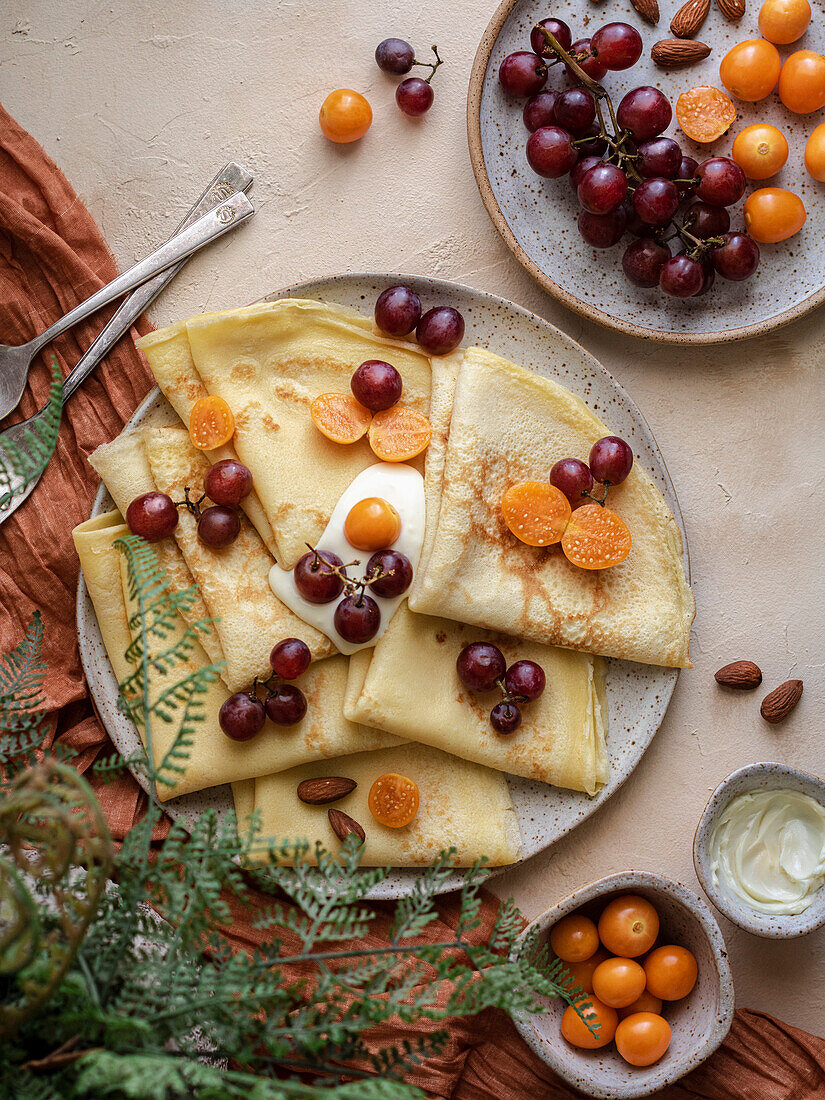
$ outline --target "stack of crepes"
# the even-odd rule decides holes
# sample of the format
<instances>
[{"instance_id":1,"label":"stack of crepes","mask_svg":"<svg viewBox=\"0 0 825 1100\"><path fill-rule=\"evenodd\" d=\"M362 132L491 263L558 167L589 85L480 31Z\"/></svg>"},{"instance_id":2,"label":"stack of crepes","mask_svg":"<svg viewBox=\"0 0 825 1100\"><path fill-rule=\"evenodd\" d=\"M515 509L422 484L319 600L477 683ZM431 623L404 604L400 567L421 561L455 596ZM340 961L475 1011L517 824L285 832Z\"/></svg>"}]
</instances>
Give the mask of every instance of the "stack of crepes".
<instances>
[{"instance_id":1,"label":"stack of crepes","mask_svg":"<svg viewBox=\"0 0 825 1100\"><path fill-rule=\"evenodd\" d=\"M179 609L179 631L197 622L200 641L188 655L190 668L221 661L222 678L211 685L188 764L168 798L231 782L240 822L255 809L265 837L302 838L334 848L338 843L323 806L304 805L296 794L304 778L337 775L358 781L339 807L366 827L363 863L409 866L427 863L443 848L455 847L457 866L485 855L493 866L517 861L521 842L506 775L521 776L592 795L609 779L604 656L678 668L686 665L694 602L685 578L679 527L649 476L636 463L625 483L611 490L611 504L633 531L633 551L623 564L593 573L571 565L557 548L531 548L512 537L500 515L501 496L515 482L544 479L557 458L583 456L608 429L586 405L564 388L477 347L430 358L412 341L387 338L366 317L332 304L284 299L191 319L154 332L138 341L173 412L122 435L90 456L118 509L77 527L74 537L109 657L120 680L130 671L125 659L134 618L117 538L127 532L122 518L133 498L155 488L180 501L186 486L199 495L210 461L237 456L255 479L237 542L220 551L199 542L193 517L183 510L174 537L154 545L170 591L197 590ZM365 439L345 447L323 437L310 418L310 403L322 392L348 393L353 370L368 358L390 361L403 376L404 404L429 416L434 431L430 447L414 464L424 471L427 512L423 550L409 594L374 647L346 657L277 599L267 581L273 561L288 570L322 533L339 497L357 475L376 461ZM268 725L250 742L233 742L221 732L217 713L226 697L270 675L270 648L285 637L302 638L314 659L300 685L308 700L307 716L293 728ZM508 660L534 659L546 672L547 689L529 708L516 735L502 738L489 725L490 699L467 694L456 677L456 657L467 641L495 640ZM406 828L390 829L372 820L366 796L375 777L397 771L415 780L422 798L417 816ZM207 394L225 398L236 420L232 444L207 453L194 448L187 429L192 404ZM177 734L174 722L154 730L153 750L160 759ZM152 679L155 693L186 674L179 666Z\"/></svg>"}]
</instances>

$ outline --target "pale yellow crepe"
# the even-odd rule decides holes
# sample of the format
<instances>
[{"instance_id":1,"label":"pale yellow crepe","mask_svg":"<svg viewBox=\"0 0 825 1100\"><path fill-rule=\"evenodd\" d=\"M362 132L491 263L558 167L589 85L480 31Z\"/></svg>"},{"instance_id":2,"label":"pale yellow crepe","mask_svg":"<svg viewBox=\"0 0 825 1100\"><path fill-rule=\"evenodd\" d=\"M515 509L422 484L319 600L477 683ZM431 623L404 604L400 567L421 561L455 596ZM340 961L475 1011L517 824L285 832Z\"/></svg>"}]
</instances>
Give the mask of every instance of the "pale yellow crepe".
<instances>
[{"instance_id":1,"label":"pale yellow crepe","mask_svg":"<svg viewBox=\"0 0 825 1100\"><path fill-rule=\"evenodd\" d=\"M350 377L362 361L384 358L401 372L404 387L401 405L429 413L431 361L413 344L380 336L366 318L337 306L315 301L285 299L191 319L186 325L193 362L207 391L225 398L234 413L236 428L233 443L239 457L252 471L255 488L274 534L279 564L291 569L310 543L314 544L322 534L337 500L356 475L376 461L366 438L348 446L333 443L320 433L309 416L312 399L324 392L350 393Z\"/></svg>"},{"instance_id":2,"label":"pale yellow crepe","mask_svg":"<svg viewBox=\"0 0 825 1100\"><path fill-rule=\"evenodd\" d=\"M174 536L209 614L215 622L226 664L222 677L232 692L249 687L255 678L265 679L270 676L269 654L274 644L286 638L300 638L308 645L314 659L330 656L336 650L327 637L300 619L274 595L267 578L274 561L257 532L245 516L241 516L241 531L231 546L215 550L202 543L197 534L197 520L185 509L180 509L180 518ZM159 428L146 431L144 439L155 488L177 500L184 500L184 487L190 487L190 499L198 500L203 492L203 479L210 466L202 452L193 446L187 431L179 428Z\"/></svg>"},{"instance_id":3,"label":"pale yellow crepe","mask_svg":"<svg viewBox=\"0 0 825 1100\"><path fill-rule=\"evenodd\" d=\"M207 391L198 375L192 358L186 327L186 321L182 321L152 332L136 340L136 345L145 355L159 387L188 430L191 409L195 401L207 395ZM276 556L276 548L271 528L254 489L242 502L243 509L272 554ZM238 458L230 443L210 451L202 452L210 464L225 459Z\"/></svg>"},{"instance_id":4,"label":"pale yellow crepe","mask_svg":"<svg viewBox=\"0 0 825 1100\"><path fill-rule=\"evenodd\" d=\"M350 756L330 762L316 763L255 780L254 810L259 814L262 838L305 839L311 843L310 858L317 840L328 850L336 852L341 843L329 824L327 806L309 806L297 799L297 786L303 779L333 774L350 778L359 784L354 791L333 805L353 817L366 831L362 863L368 866L416 866L428 864L443 848L456 847L455 866L465 866L484 855L492 866L513 863L520 857L520 837L518 823L504 775L426 746L412 743L400 747ZM410 824L397 830L378 824L370 812L367 799L371 785L381 774L397 772L416 782L420 796L419 812ZM242 793L239 812L249 815L249 805Z\"/></svg>"},{"instance_id":5,"label":"pale yellow crepe","mask_svg":"<svg viewBox=\"0 0 825 1100\"><path fill-rule=\"evenodd\" d=\"M194 742L184 774L172 788L159 783L158 794L163 800L227 782L231 783L290 768L307 761L399 744L395 737L349 722L342 716L347 677L347 658L337 656L314 663L299 681L308 703L307 716L294 727L279 727L267 721L261 732L249 742L237 742L224 735L217 720L220 707L230 694L220 678L211 683L202 697L203 720L195 724ZM113 544L129 531L114 512L80 525L72 532L108 654L118 680L122 682L134 667L125 663L124 654L136 631L129 630L128 619L135 612L125 587L126 559ZM193 672L210 664L206 654L196 640L186 658L164 673L152 664L150 678L152 699ZM158 765L176 737L182 712L177 710L171 724L157 719L152 723L154 760ZM173 632L162 641L152 637L150 655L170 647L184 635L185 625L181 618Z\"/></svg>"},{"instance_id":6,"label":"pale yellow crepe","mask_svg":"<svg viewBox=\"0 0 825 1100\"><path fill-rule=\"evenodd\" d=\"M432 482L438 471L429 469L428 524L437 524L427 541L432 551L413 581L408 604L414 611L461 621L538 641L618 658L666 666L689 667L689 634L696 607L685 577L680 530L658 489L637 462L626 482L610 491L609 505L626 521L634 544L627 561L606 570L585 571L569 563L558 546L541 549L524 545L509 532L501 516L500 501L509 486L526 480L545 480L555 461L568 455L587 459L592 444L610 431L586 405L563 387L479 348L466 351L458 378L439 493Z\"/></svg>"},{"instance_id":7,"label":"pale yellow crepe","mask_svg":"<svg viewBox=\"0 0 825 1100\"><path fill-rule=\"evenodd\" d=\"M605 740L607 711L604 696L603 661L590 655L519 640L452 621L412 613L402 604L374 649L361 651L352 657L345 707L346 717L410 738L501 771L592 794L609 779ZM491 640L502 650L508 666L517 660L535 660L546 673L546 689L538 699L521 706L523 721L517 732L506 736L496 733L489 722L490 709L502 698L499 691L475 695L462 686L456 672L456 659L466 643Z\"/></svg>"},{"instance_id":8,"label":"pale yellow crepe","mask_svg":"<svg viewBox=\"0 0 825 1100\"><path fill-rule=\"evenodd\" d=\"M243 834L249 826L251 816L254 810L255 780L245 780L232 783L231 787L238 830L239 834Z\"/></svg>"}]
</instances>

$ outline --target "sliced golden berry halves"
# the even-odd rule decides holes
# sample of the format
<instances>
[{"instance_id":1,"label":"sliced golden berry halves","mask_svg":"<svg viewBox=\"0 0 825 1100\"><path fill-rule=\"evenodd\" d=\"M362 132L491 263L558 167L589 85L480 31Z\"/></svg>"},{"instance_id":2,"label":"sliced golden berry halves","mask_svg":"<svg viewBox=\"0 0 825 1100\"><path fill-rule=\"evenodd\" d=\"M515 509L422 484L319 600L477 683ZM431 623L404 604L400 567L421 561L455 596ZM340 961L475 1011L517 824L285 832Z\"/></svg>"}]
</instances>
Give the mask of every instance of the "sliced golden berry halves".
<instances>
[{"instance_id":1,"label":"sliced golden berry halves","mask_svg":"<svg viewBox=\"0 0 825 1100\"><path fill-rule=\"evenodd\" d=\"M357 401L353 395L331 392L322 394L315 398L310 407L310 415L315 425L322 434L332 441L341 444L351 444L356 442L366 434L372 419L372 413Z\"/></svg>"},{"instance_id":2,"label":"sliced golden berry halves","mask_svg":"<svg viewBox=\"0 0 825 1100\"><path fill-rule=\"evenodd\" d=\"M513 486L505 492L501 502L502 515L510 531L521 541L528 545L540 547L560 542L571 516L571 508L568 498L557 488L547 482L524 482Z\"/></svg>"},{"instance_id":3,"label":"sliced golden berry halves","mask_svg":"<svg viewBox=\"0 0 825 1100\"><path fill-rule=\"evenodd\" d=\"M632 542L630 530L624 522L615 512L597 503L579 507L573 514L561 540L563 552L572 563L584 569L596 570L610 567L624 561L630 552Z\"/></svg>"}]
</instances>

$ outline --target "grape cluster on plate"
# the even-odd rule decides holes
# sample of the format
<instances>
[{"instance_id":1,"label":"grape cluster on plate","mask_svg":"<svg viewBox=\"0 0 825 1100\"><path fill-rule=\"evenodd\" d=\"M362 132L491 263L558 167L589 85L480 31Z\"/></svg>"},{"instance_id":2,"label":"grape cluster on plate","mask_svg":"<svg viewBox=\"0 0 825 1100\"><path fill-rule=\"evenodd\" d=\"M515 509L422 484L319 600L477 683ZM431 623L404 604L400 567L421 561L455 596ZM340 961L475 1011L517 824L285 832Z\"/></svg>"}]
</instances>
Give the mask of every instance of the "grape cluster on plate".
<instances>
[{"instance_id":1,"label":"grape cluster on plate","mask_svg":"<svg viewBox=\"0 0 825 1100\"><path fill-rule=\"evenodd\" d=\"M641 288L658 287L676 298L690 298L709 291L717 274L735 282L752 276L759 263L759 246L743 231L731 231L728 209L742 198L747 180L740 166L727 157L711 157L700 163L684 153L676 141L663 135L672 120L671 103L658 88L642 85L627 92L616 109L600 80L607 72L630 69L642 55L642 38L631 25L617 21L600 27L591 37L574 41L568 24L550 16L532 28L530 49L509 54L500 65L499 80L506 94L527 99L522 116L530 135L526 150L529 166L544 179L568 175L582 208L578 218L578 229L585 242L596 248L614 247L629 231L635 238L624 251L622 266L628 281ZM557 66L573 80L573 86L558 90L546 87L550 69Z\"/></svg>"},{"instance_id":2,"label":"grape cluster on plate","mask_svg":"<svg viewBox=\"0 0 825 1100\"><path fill-rule=\"evenodd\" d=\"M236 741L247 741L257 735L263 727L267 716L276 725L293 726L302 720L307 710L307 700L301 689L291 682L306 672L311 662L311 652L305 642L296 638L287 638L276 644L270 653L270 663L273 673L267 681L255 681L250 692L236 692L224 701L219 712L219 723L225 735ZM264 702L256 696L259 682L268 689Z\"/></svg>"},{"instance_id":3,"label":"grape cluster on plate","mask_svg":"<svg viewBox=\"0 0 825 1100\"><path fill-rule=\"evenodd\" d=\"M493 707L490 714L490 723L497 734L508 735L513 733L521 726L522 716L520 706L536 699L543 693L546 683L545 673L539 664L530 660L518 660L508 668L503 653L496 645L486 642L476 642L466 645L459 654L456 666L460 682L472 693L487 693L499 687L503 694L502 700Z\"/></svg>"}]
</instances>

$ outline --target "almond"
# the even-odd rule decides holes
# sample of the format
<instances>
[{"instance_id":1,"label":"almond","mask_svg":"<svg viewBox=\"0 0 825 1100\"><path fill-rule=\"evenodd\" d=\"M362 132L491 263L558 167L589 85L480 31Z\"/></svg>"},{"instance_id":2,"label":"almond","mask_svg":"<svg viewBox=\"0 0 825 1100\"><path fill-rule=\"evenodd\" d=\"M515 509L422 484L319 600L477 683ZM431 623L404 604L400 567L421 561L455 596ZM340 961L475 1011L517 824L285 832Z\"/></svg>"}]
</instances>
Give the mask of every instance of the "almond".
<instances>
[{"instance_id":1,"label":"almond","mask_svg":"<svg viewBox=\"0 0 825 1100\"><path fill-rule=\"evenodd\" d=\"M746 660L737 660L718 670L715 675L716 682L721 685L742 690L750 690L759 686L762 681L762 672L754 662Z\"/></svg>"},{"instance_id":2,"label":"almond","mask_svg":"<svg viewBox=\"0 0 825 1100\"><path fill-rule=\"evenodd\" d=\"M351 817L347 814L337 809L331 808L327 811L330 824L337 836L344 842L349 834L354 834L359 837L363 844L366 838L364 829Z\"/></svg>"},{"instance_id":3,"label":"almond","mask_svg":"<svg viewBox=\"0 0 825 1100\"><path fill-rule=\"evenodd\" d=\"M308 779L303 781L298 786L297 791L299 799L303 802L310 805L319 805L336 801L348 794L358 786L356 782L348 778L333 776Z\"/></svg>"},{"instance_id":4,"label":"almond","mask_svg":"<svg viewBox=\"0 0 825 1100\"><path fill-rule=\"evenodd\" d=\"M717 0L718 6L724 17L731 21L737 21L745 14L746 4L745 0Z\"/></svg>"},{"instance_id":5,"label":"almond","mask_svg":"<svg viewBox=\"0 0 825 1100\"><path fill-rule=\"evenodd\" d=\"M761 714L764 720L772 724L778 723L785 719L797 705L803 693L803 682L799 680L788 680L768 694L763 700L761 706Z\"/></svg>"},{"instance_id":6,"label":"almond","mask_svg":"<svg viewBox=\"0 0 825 1100\"><path fill-rule=\"evenodd\" d=\"M660 15L658 0L631 0L634 7L644 20L653 25L658 24Z\"/></svg>"},{"instance_id":7,"label":"almond","mask_svg":"<svg viewBox=\"0 0 825 1100\"><path fill-rule=\"evenodd\" d=\"M671 33L678 38L692 38L700 28L708 15L711 0L688 0L676 13L671 20L670 27Z\"/></svg>"},{"instance_id":8,"label":"almond","mask_svg":"<svg viewBox=\"0 0 825 1100\"><path fill-rule=\"evenodd\" d=\"M662 39L651 48L651 57L655 64L663 68L676 68L691 65L706 58L711 51L709 46L698 41L680 38Z\"/></svg>"}]
</instances>

